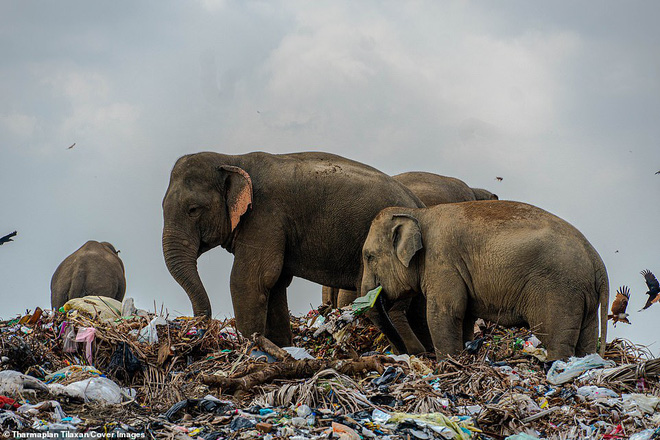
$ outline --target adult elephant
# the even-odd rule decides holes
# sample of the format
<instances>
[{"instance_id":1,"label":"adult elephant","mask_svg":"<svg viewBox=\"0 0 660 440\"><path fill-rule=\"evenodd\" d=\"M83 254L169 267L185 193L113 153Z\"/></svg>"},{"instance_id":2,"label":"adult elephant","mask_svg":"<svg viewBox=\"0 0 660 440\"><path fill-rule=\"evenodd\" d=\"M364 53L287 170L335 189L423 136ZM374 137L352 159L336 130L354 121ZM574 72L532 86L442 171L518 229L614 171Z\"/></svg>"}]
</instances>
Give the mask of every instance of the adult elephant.
<instances>
[{"instance_id":1,"label":"adult elephant","mask_svg":"<svg viewBox=\"0 0 660 440\"><path fill-rule=\"evenodd\" d=\"M363 248L363 264L362 291L366 292L380 285L386 300L391 303L406 301L412 296L426 297L428 325L437 357L452 355L462 350L464 342L471 339L476 318L483 318L508 326L528 326L535 329L548 351L548 361L594 353L597 346L598 307L600 311L601 355L605 348L609 291L607 272L602 260L594 248L580 232L565 221L539 208L522 203L505 201L499 202L486 201L447 204L421 209L388 208L379 213L373 221Z\"/></svg>"},{"instance_id":2,"label":"adult elephant","mask_svg":"<svg viewBox=\"0 0 660 440\"><path fill-rule=\"evenodd\" d=\"M463 181L458 178L440 175L434 173L414 171L402 173L392 177L407 187L428 207L443 204L479 200L499 200L498 196L484 189L470 187ZM356 290L341 289L323 286L322 291L322 300L324 304L330 304L333 308L346 306L353 302L358 295Z\"/></svg>"},{"instance_id":3,"label":"adult elephant","mask_svg":"<svg viewBox=\"0 0 660 440\"><path fill-rule=\"evenodd\" d=\"M355 290L360 284L361 249L371 221L380 210L388 206L423 207L422 202L407 188L389 176L367 165L328 153L312 152L275 155L261 152L233 156L211 152L204 152L180 157L174 166L163 202L164 224L162 242L166 265L174 278L188 294L195 315L211 316L211 303L197 271L197 259L203 253L219 245L235 255L230 278L230 290L238 330L245 336L260 332L280 346L290 345L292 340L286 291L294 275L320 284ZM394 336L394 345L404 350L400 337ZM391 321L379 324L391 327ZM376 320L382 315L373 313Z\"/></svg>"},{"instance_id":4,"label":"adult elephant","mask_svg":"<svg viewBox=\"0 0 660 440\"><path fill-rule=\"evenodd\" d=\"M58 309L63 306L68 300L91 295L106 296L122 302L126 289L126 282L123 262L119 257L118 252L111 243L90 240L73 253L63 260L54 273L51 280L51 308Z\"/></svg>"}]
</instances>

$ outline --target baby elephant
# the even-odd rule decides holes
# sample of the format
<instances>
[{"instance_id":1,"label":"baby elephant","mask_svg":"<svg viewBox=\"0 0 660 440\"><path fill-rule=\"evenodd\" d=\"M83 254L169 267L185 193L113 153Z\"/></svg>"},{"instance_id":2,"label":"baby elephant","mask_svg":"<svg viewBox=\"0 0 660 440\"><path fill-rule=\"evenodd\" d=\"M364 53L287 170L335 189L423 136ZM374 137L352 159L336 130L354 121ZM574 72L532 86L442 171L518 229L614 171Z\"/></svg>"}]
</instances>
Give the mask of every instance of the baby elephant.
<instances>
[{"instance_id":1,"label":"baby elephant","mask_svg":"<svg viewBox=\"0 0 660 440\"><path fill-rule=\"evenodd\" d=\"M440 205L422 209L386 208L374 218L363 248L363 265L362 292L367 292L381 285L383 300L388 305L422 293L427 299L427 318L435 352L438 358L460 352L466 340L471 340L475 318L482 318L507 326L529 326L542 341L548 352L548 361L576 356L596 352L598 311L600 305L601 352L605 346L609 289L606 269L598 253L580 232L565 221L539 208L527 204L507 201L482 201ZM383 307L379 305L372 319L391 341L402 340L390 334L395 331Z\"/></svg>"},{"instance_id":2,"label":"baby elephant","mask_svg":"<svg viewBox=\"0 0 660 440\"><path fill-rule=\"evenodd\" d=\"M110 297L122 302L125 294L126 284L124 266L118 255L118 251L109 243L90 240L63 261L56 270L51 280L51 308L58 309L71 299L94 295Z\"/></svg>"}]
</instances>

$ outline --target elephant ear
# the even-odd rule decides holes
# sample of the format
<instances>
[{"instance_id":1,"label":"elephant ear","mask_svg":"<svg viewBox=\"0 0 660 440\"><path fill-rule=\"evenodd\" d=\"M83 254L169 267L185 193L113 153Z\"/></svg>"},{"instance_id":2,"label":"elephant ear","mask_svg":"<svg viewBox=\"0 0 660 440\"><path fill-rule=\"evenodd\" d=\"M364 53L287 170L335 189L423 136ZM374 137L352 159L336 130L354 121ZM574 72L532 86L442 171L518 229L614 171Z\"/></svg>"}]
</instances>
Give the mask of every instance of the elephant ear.
<instances>
[{"instance_id":1,"label":"elephant ear","mask_svg":"<svg viewBox=\"0 0 660 440\"><path fill-rule=\"evenodd\" d=\"M398 258L405 267L409 267L410 262L415 254L423 247L421 229L418 220L413 216L406 214L394 214L393 218L395 225L392 230L392 241L394 250Z\"/></svg>"},{"instance_id":2,"label":"elephant ear","mask_svg":"<svg viewBox=\"0 0 660 440\"><path fill-rule=\"evenodd\" d=\"M249 175L246 171L239 167L227 165L223 165L218 168L223 176L226 205L228 209L232 231L236 228L242 215L246 213L252 202L253 189L251 179Z\"/></svg>"}]
</instances>

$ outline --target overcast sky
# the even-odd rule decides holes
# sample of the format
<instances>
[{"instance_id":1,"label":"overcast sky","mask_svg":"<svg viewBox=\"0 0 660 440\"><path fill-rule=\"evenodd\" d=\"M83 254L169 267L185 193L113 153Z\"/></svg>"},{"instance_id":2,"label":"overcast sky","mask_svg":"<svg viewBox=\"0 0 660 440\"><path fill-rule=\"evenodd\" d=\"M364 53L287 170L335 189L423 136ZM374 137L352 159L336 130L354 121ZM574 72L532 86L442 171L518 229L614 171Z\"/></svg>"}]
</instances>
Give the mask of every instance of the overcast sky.
<instances>
[{"instance_id":1,"label":"overcast sky","mask_svg":"<svg viewBox=\"0 0 660 440\"><path fill-rule=\"evenodd\" d=\"M361 161L390 174L418 170L459 177L471 186L487 188L506 199L529 202L562 217L582 231L600 253L609 272L612 299L619 284L631 286L630 325L609 326L608 340L619 337L650 345L657 355L660 304L638 314L647 297L641 270L648 268L660 276L659 217L660 213L660 147L660 5L655 2L610 2L322 1L155 1L74 2L3 1L0 6L0 236L17 229L15 241L0 246L0 317L6 319L38 306L50 306L50 278L60 262L88 240L110 241L119 249L126 268L128 292L142 308L166 307L172 316L193 313L187 296L166 270L161 250L162 202L173 163L183 154L207 150L235 154L258 150L276 153L312 150L327 151ZM200 272L218 319L232 314L228 288L232 255L218 247L199 258ZM289 302L294 314L304 313L320 303L320 287L297 279L289 290Z\"/></svg>"}]
</instances>

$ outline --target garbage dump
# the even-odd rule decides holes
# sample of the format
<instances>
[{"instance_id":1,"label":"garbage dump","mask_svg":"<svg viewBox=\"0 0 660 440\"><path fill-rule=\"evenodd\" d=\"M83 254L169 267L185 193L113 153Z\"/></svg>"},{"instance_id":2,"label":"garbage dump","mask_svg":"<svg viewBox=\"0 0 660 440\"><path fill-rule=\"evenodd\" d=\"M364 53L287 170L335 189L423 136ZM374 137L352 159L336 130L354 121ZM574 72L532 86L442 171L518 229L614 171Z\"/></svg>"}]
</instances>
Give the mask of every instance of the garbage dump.
<instances>
[{"instance_id":1,"label":"garbage dump","mask_svg":"<svg viewBox=\"0 0 660 440\"><path fill-rule=\"evenodd\" d=\"M475 329L475 340L460 355L437 362L433 356L392 355L386 339L365 319L349 307L339 311L323 307L291 319L295 347L279 348L262 335L239 335L233 321L169 316L113 305L114 315L97 312L98 304L90 309L79 307L61 311L36 310L0 324L0 431L7 438L19 438L22 432L65 438L98 438L101 433L108 438L187 439L415 439L660 439L660 359L654 359L646 348L618 339L608 343L604 358L594 355L554 363L546 373L543 346L529 329L505 328L479 320Z\"/></svg>"}]
</instances>

